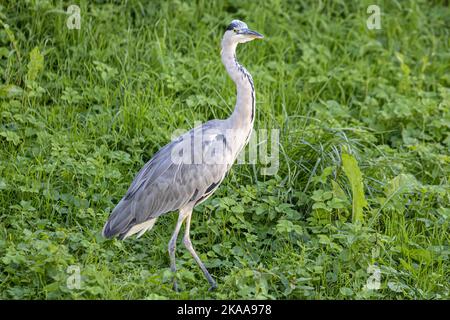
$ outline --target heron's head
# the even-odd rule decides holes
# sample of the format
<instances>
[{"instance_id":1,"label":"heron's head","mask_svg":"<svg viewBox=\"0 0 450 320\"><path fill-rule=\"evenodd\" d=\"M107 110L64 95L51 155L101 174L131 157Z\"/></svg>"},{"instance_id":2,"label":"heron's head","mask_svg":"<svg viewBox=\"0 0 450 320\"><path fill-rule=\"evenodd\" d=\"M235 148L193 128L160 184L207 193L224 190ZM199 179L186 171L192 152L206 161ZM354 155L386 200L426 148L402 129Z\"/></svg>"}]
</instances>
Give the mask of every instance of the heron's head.
<instances>
[{"instance_id":1,"label":"heron's head","mask_svg":"<svg viewBox=\"0 0 450 320\"><path fill-rule=\"evenodd\" d=\"M239 20L233 20L228 26L225 32L223 39L225 42L234 43L243 43L248 42L255 39L262 39L263 35L255 31L249 29L246 23Z\"/></svg>"}]
</instances>

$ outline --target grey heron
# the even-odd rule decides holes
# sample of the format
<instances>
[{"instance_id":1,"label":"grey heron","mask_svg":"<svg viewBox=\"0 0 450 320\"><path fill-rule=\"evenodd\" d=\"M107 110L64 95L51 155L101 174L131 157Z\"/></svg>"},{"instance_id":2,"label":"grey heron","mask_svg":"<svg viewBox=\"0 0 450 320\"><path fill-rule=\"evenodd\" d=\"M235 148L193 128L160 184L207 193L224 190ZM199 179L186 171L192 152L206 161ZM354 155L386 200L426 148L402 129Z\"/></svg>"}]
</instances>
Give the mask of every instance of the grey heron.
<instances>
[{"instance_id":1,"label":"grey heron","mask_svg":"<svg viewBox=\"0 0 450 320\"><path fill-rule=\"evenodd\" d=\"M238 44L264 38L261 34L248 28L244 22L234 19L226 29L222 41L221 59L229 75L236 85L237 95L234 111L228 118L211 120L189 131L166 145L151 158L138 173L124 196L113 210L102 231L103 236L107 238L117 237L123 239L135 234L139 237L153 226L159 216L172 211L180 211L175 229L168 245L171 272L176 273L175 251L177 238L183 222L185 222L185 231L183 243L201 269L213 290L217 285L194 249L190 237L190 227L193 208L211 196L221 183L240 152L246 145L252 132L255 115L255 90L252 76L237 60L235 52ZM174 289L177 290L177 282L174 276Z\"/></svg>"}]
</instances>

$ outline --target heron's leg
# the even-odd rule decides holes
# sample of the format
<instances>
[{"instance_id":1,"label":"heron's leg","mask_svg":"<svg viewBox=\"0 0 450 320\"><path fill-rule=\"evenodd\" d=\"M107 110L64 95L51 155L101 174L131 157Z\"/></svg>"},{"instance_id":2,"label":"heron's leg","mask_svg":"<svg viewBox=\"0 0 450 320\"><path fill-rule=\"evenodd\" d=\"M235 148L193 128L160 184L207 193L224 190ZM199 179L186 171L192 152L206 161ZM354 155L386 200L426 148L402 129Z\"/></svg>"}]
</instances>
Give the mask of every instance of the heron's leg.
<instances>
[{"instance_id":1,"label":"heron's leg","mask_svg":"<svg viewBox=\"0 0 450 320\"><path fill-rule=\"evenodd\" d=\"M190 234L190 225L192 213L192 209L188 215L187 215L185 227L185 234L183 240L184 244L195 260L203 272L208 281L211 286L210 290L215 290L213 289L217 288L217 284L208 271L194 249L191 242L189 232Z\"/></svg>"},{"instance_id":2,"label":"heron's leg","mask_svg":"<svg viewBox=\"0 0 450 320\"><path fill-rule=\"evenodd\" d=\"M176 243L180 229L184 220L185 220L187 216L186 213L180 210L180 211L177 223L175 229L171 238L168 245L168 248L170 260L170 267L172 272L175 273L176 271L176 264L175 255L176 247ZM173 286L174 290L178 292L178 288L175 276L175 274L174 273Z\"/></svg>"}]
</instances>

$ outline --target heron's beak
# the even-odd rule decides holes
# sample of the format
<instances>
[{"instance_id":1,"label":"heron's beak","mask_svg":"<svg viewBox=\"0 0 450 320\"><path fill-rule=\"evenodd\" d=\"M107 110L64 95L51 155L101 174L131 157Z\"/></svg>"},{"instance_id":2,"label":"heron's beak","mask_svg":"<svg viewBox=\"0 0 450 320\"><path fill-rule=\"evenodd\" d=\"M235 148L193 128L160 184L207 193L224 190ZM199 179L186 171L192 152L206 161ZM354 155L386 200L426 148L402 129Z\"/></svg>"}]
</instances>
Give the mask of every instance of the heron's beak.
<instances>
[{"instance_id":1,"label":"heron's beak","mask_svg":"<svg viewBox=\"0 0 450 320\"><path fill-rule=\"evenodd\" d=\"M243 29L238 33L240 34L248 36L253 39L261 39L265 37L261 34L255 31L248 29Z\"/></svg>"}]
</instances>

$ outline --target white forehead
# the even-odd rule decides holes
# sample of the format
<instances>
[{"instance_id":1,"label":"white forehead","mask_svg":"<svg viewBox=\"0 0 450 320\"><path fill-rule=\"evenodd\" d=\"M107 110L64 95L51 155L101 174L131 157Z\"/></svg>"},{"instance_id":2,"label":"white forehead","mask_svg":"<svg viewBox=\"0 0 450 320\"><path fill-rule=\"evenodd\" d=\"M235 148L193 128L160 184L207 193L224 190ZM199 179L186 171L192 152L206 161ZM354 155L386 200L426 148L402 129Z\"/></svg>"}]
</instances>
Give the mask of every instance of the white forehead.
<instances>
[{"instance_id":1,"label":"white forehead","mask_svg":"<svg viewBox=\"0 0 450 320\"><path fill-rule=\"evenodd\" d=\"M247 24L239 20L233 20L228 27L227 30L231 30L235 28L238 29L244 29L248 28Z\"/></svg>"}]
</instances>

